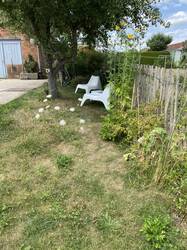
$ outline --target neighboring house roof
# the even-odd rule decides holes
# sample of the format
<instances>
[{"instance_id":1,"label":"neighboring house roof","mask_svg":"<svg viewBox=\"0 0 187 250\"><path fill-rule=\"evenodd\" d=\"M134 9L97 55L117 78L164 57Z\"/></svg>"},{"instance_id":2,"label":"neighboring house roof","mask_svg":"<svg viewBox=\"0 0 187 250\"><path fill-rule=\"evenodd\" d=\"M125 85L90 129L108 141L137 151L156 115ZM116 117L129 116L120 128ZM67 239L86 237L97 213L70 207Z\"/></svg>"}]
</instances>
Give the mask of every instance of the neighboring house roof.
<instances>
[{"instance_id":1,"label":"neighboring house roof","mask_svg":"<svg viewBox=\"0 0 187 250\"><path fill-rule=\"evenodd\" d=\"M180 42L180 43L171 44L167 46L168 50L171 50L169 51L174 50L182 50L184 47L184 42Z\"/></svg>"}]
</instances>

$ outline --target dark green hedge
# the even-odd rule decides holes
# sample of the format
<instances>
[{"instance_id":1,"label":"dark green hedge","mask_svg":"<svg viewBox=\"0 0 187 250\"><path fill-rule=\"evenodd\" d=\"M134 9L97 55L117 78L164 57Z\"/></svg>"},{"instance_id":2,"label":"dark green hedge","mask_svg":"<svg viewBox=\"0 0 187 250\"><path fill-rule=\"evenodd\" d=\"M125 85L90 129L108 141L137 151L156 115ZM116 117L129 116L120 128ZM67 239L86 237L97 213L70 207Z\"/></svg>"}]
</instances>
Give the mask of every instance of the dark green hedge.
<instances>
[{"instance_id":1,"label":"dark green hedge","mask_svg":"<svg viewBox=\"0 0 187 250\"><path fill-rule=\"evenodd\" d=\"M171 64L171 60L170 53L167 51L149 51L145 52L141 52L140 54L141 56L141 64L148 65L157 65L164 66L165 63L169 64L168 63L170 62Z\"/></svg>"},{"instance_id":2,"label":"dark green hedge","mask_svg":"<svg viewBox=\"0 0 187 250\"><path fill-rule=\"evenodd\" d=\"M78 53L75 65L74 66L74 72L76 76L80 76L96 75L100 74L101 71L105 70L107 62L107 54L93 50L89 50L87 51L82 51ZM72 75L73 73L72 65L69 65L68 68L69 71Z\"/></svg>"}]
</instances>

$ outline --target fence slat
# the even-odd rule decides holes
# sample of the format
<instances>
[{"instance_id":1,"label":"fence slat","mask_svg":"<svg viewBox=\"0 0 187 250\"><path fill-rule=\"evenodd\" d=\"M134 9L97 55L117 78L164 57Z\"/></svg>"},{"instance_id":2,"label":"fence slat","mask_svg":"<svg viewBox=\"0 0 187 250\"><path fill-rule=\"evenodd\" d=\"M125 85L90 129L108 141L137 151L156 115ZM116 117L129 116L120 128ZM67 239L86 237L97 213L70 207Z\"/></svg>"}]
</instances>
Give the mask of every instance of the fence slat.
<instances>
[{"instance_id":1,"label":"fence slat","mask_svg":"<svg viewBox=\"0 0 187 250\"><path fill-rule=\"evenodd\" d=\"M137 74L134 83L132 102L132 108L136 106L136 107L144 103L150 103L159 100L161 105L161 112L164 116L165 126L170 133L172 130L175 127L177 119L177 115L180 97L182 92L184 96L187 95L185 85L187 77L187 71L184 69L168 69L145 65L137 65ZM182 84L182 91L180 89Z\"/></svg>"}]
</instances>

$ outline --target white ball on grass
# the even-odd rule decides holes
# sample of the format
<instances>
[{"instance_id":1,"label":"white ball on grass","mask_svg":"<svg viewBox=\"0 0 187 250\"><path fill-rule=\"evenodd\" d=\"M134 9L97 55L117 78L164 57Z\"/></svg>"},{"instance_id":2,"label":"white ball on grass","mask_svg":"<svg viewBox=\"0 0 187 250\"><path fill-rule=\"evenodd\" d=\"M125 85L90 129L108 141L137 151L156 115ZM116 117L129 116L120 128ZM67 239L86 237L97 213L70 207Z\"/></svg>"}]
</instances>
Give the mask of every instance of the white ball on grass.
<instances>
[{"instance_id":1,"label":"white ball on grass","mask_svg":"<svg viewBox=\"0 0 187 250\"><path fill-rule=\"evenodd\" d=\"M62 119L59 124L61 125L59 126L65 126L66 125L66 121Z\"/></svg>"},{"instance_id":2,"label":"white ball on grass","mask_svg":"<svg viewBox=\"0 0 187 250\"><path fill-rule=\"evenodd\" d=\"M37 119L37 121L40 117L40 115L38 114L36 114L35 119Z\"/></svg>"},{"instance_id":3,"label":"white ball on grass","mask_svg":"<svg viewBox=\"0 0 187 250\"><path fill-rule=\"evenodd\" d=\"M59 106L55 106L54 109L54 110L59 111L60 109L60 107Z\"/></svg>"},{"instance_id":4,"label":"white ball on grass","mask_svg":"<svg viewBox=\"0 0 187 250\"><path fill-rule=\"evenodd\" d=\"M44 108L40 108L38 111L39 113L43 113L44 112Z\"/></svg>"},{"instance_id":5,"label":"white ball on grass","mask_svg":"<svg viewBox=\"0 0 187 250\"><path fill-rule=\"evenodd\" d=\"M74 112L75 110L75 108L73 107L69 109L71 110L69 111Z\"/></svg>"},{"instance_id":6,"label":"white ball on grass","mask_svg":"<svg viewBox=\"0 0 187 250\"><path fill-rule=\"evenodd\" d=\"M85 124L86 121L84 119L80 119L80 124Z\"/></svg>"},{"instance_id":7,"label":"white ball on grass","mask_svg":"<svg viewBox=\"0 0 187 250\"><path fill-rule=\"evenodd\" d=\"M51 99L52 97L52 95L47 95L46 97L47 99Z\"/></svg>"},{"instance_id":8,"label":"white ball on grass","mask_svg":"<svg viewBox=\"0 0 187 250\"><path fill-rule=\"evenodd\" d=\"M80 132L83 133L85 132L83 131L85 131L83 127L80 127Z\"/></svg>"},{"instance_id":9,"label":"white ball on grass","mask_svg":"<svg viewBox=\"0 0 187 250\"><path fill-rule=\"evenodd\" d=\"M43 102L45 103L49 100L46 99L44 99Z\"/></svg>"}]
</instances>

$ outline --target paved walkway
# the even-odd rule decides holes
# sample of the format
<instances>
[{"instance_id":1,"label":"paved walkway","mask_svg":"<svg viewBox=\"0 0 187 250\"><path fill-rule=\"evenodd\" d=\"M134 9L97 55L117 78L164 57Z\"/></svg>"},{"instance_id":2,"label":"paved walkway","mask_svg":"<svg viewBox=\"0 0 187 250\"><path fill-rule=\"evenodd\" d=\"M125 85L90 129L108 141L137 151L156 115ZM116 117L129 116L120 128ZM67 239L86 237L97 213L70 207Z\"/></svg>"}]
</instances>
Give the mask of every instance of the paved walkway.
<instances>
[{"instance_id":1,"label":"paved walkway","mask_svg":"<svg viewBox=\"0 0 187 250\"><path fill-rule=\"evenodd\" d=\"M0 80L0 104L5 104L21 96L26 93L30 90L37 88L43 85L46 81L46 79L44 80L27 80L11 79L8 79L4 80Z\"/></svg>"}]
</instances>

